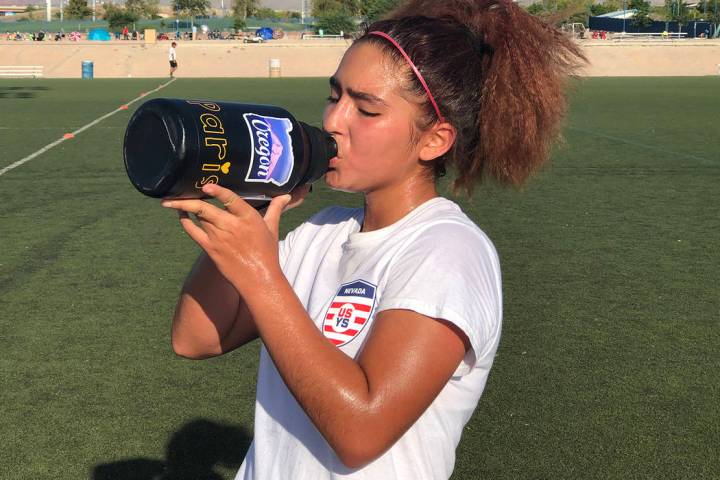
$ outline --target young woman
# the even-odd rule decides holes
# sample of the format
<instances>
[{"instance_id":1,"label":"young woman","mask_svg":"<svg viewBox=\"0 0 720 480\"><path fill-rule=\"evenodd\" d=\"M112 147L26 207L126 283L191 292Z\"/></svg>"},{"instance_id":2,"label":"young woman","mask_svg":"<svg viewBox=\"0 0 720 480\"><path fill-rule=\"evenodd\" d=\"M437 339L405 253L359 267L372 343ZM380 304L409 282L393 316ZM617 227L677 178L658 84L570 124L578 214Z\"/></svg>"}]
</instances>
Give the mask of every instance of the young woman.
<instances>
[{"instance_id":1,"label":"young woman","mask_svg":"<svg viewBox=\"0 0 720 480\"><path fill-rule=\"evenodd\" d=\"M338 156L331 160L325 182L334 189L364 193L363 209L329 208L317 214L278 243L278 224L282 211L301 202L306 190L274 199L263 216L229 190L207 184L203 191L224 203L225 210L199 200L166 200L163 205L180 211L183 228L206 252L197 262L184 286L173 322L172 343L179 356L203 358L222 354L258 337L263 341L258 378L254 440L237 479L407 478L412 479L448 478L453 470L456 446L485 386L499 340L502 314L500 266L492 243L455 203L438 195L435 182L449 166L456 172L455 189L469 191L485 174L505 184L519 185L545 161L550 143L557 134L564 107L563 80L581 55L571 42L507 0L422 0L408 2L388 19L375 23L350 47L332 78L322 126L338 141Z\"/></svg>"}]
</instances>

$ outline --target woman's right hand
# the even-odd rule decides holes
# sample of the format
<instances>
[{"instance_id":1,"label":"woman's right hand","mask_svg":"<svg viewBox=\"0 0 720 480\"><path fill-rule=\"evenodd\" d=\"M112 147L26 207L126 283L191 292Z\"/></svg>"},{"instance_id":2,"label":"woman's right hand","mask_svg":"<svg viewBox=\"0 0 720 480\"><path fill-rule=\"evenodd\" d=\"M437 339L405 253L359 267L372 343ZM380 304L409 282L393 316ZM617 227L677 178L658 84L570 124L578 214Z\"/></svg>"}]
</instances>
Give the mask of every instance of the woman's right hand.
<instances>
[{"instance_id":1,"label":"woman's right hand","mask_svg":"<svg viewBox=\"0 0 720 480\"><path fill-rule=\"evenodd\" d=\"M236 289L220 271L214 261L204 252L189 275L181 294L173 321L172 341L175 352L182 356L190 358L203 358L219 355L235 348L257 337L256 326L243 300ZM277 243L280 218L283 212L300 205L309 191L309 186L300 186L290 194L275 198L261 214L266 225ZM182 222L192 222L186 218ZM216 209L215 205L206 207Z\"/></svg>"}]
</instances>

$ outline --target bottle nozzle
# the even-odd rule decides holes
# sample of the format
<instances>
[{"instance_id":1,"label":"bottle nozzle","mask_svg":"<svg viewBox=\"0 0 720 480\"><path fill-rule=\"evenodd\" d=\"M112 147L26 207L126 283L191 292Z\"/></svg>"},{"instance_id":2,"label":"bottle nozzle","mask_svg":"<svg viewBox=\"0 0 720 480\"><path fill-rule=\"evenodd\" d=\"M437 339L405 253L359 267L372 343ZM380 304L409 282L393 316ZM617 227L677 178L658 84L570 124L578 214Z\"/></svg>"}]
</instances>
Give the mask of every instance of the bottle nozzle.
<instances>
[{"instance_id":1,"label":"bottle nozzle","mask_svg":"<svg viewBox=\"0 0 720 480\"><path fill-rule=\"evenodd\" d=\"M310 164L307 172L300 184L312 183L320 178L327 172L329 160L337 155L337 145L333 137L328 133L316 127L308 125L303 122L299 122L305 132L310 148Z\"/></svg>"}]
</instances>

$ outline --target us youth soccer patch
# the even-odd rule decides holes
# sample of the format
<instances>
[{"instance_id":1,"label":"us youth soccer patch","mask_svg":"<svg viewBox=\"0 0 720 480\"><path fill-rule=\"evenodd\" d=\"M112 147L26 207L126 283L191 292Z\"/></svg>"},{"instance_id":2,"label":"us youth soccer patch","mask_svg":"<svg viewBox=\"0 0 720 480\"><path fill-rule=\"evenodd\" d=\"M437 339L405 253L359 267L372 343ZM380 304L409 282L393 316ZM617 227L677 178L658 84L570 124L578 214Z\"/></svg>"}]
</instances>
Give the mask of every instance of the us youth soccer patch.
<instances>
[{"instance_id":1,"label":"us youth soccer patch","mask_svg":"<svg viewBox=\"0 0 720 480\"><path fill-rule=\"evenodd\" d=\"M329 307L323 323L323 334L335 345L339 347L348 343L360 333L367 323L374 307L376 291L376 286L362 280L358 280L349 283L343 284L333 299Z\"/></svg>"}]
</instances>

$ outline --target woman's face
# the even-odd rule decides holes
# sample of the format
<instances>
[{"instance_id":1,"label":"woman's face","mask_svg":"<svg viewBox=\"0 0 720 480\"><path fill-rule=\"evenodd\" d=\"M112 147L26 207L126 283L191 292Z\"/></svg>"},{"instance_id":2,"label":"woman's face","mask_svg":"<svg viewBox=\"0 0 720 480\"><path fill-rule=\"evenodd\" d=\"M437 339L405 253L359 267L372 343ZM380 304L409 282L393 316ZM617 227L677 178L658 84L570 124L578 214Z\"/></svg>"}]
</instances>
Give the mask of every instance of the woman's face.
<instances>
[{"instance_id":1,"label":"woman's face","mask_svg":"<svg viewBox=\"0 0 720 480\"><path fill-rule=\"evenodd\" d=\"M378 190L400 186L407 182L423 178L431 182L419 161L417 142L412 139L413 124L418 113L418 107L403 97L402 80L399 70L376 46L368 43L361 43L351 47L344 56L335 74L330 80L330 94L323 118L323 128L333 135L338 145L338 155L331 160L325 182L332 188L347 191L368 193Z\"/></svg>"}]
</instances>

